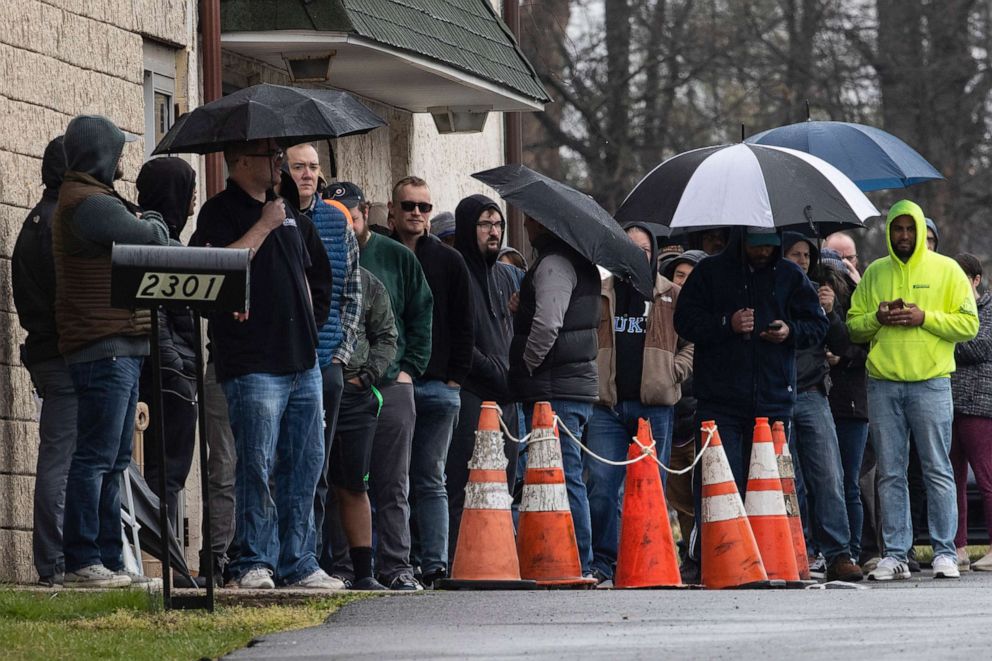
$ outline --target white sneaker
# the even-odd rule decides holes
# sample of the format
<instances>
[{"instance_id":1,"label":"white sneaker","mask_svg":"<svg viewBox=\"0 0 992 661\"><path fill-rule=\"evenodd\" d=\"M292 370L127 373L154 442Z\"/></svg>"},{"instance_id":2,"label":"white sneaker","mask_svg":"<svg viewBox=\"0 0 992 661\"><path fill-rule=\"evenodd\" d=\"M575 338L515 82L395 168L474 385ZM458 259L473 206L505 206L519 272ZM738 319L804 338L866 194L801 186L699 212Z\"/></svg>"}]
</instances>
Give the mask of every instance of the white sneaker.
<instances>
[{"instance_id":1,"label":"white sneaker","mask_svg":"<svg viewBox=\"0 0 992 661\"><path fill-rule=\"evenodd\" d=\"M960 572L958 568L957 557L949 555L940 555L935 557L932 563L932 571L934 579L943 578L960 578Z\"/></svg>"},{"instance_id":2,"label":"white sneaker","mask_svg":"<svg viewBox=\"0 0 992 661\"><path fill-rule=\"evenodd\" d=\"M911 578L911 572L906 562L897 559L893 557L886 557L879 561L875 569L868 573L868 580L877 581L906 580Z\"/></svg>"},{"instance_id":3,"label":"white sneaker","mask_svg":"<svg viewBox=\"0 0 992 661\"><path fill-rule=\"evenodd\" d=\"M246 589L273 589L275 586L272 578L273 572L265 567L256 567L243 574L236 582L239 588Z\"/></svg>"},{"instance_id":4,"label":"white sneaker","mask_svg":"<svg viewBox=\"0 0 992 661\"><path fill-rule=\"evenodd\" d=\"M127 587L131 585L131 578L126 575L120 575L108 569L100 563L85 567L73 572L65 572L64 585L68 587L103 588L112 588Z\"/></svg>"},{"instance_id":5,"label":"white sneaker","mask_svg":"<svg viewBox=\"0 0 992 661\"><path fill-rule=\"evenodd\" d=\"M286 586L287 588L304 589L341 590L347 589L345 583L339 579L330 576L320 568L309 575L297 582Z\"/></svg>"},{"instance_id":6,"label":"white sneaker","mask_svg":"<svg viewBox=\"0 0 992 661\"><path fill-rule=\"evenodd\" d=\"M970 565L973 571L992 571L992 551L991 551Z\"/></svg>"}]
</instances>

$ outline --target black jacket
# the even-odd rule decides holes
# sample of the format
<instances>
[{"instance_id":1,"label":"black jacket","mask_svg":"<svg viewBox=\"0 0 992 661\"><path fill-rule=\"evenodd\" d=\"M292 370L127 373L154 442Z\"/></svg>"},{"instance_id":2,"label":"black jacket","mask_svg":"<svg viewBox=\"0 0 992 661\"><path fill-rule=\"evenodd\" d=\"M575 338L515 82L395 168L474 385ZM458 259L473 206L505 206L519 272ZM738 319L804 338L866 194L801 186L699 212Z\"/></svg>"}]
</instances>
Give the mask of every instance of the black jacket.
<instances>
[{"instance_id":1,"label":"black jacket","mask_svg":"<svg viewBox=\"0 0 992 661\"><path fill-rule=\"evenodd\" d=\"M518 288L510 266L498 262L498 252L484 257L478 248L476 223L482 212L489 209L499 211L498 204L483 195L473 195L462 200L456 208L455 248L463 256L470 275L469 282L472 299L472 316L474 324L474 344L471 369L462 387L485 400L494 400L502 403L510 400L507 377L509 368L509 348L512 335L512 319L508 307L509 298Z\"/></svg>"},{"instance_id":2,"label":"black jacket","mask_svg":"<svg viewBox=\"0 0 992 661\"><path fill-rule=\"evenodd\" d=\"M171 157L163 157L150 160L143 165L137 177L138 204L142 211L156 211L160 213L168 228L171 240L178 241L189 219L188 212L192 201L196 183L194 170L182 159ZM196 362L194 320L191 312L183 306L166 307L159 317L159 349L162 371L162 387L190 401L195 395ZM150 386L150 362L146 360L141 377L141 391L144 400Z\"/></svg>"},{"instance_id":3,"label":"black jacket","mask_svg":"<svg viewBox=\"0 0 992 661\"><path fill-rule=\"evenodd\" d=\"M52 221L58 198L58 193L66 166L61 135L49 143L45 150L42 163L42 178L45 188L42 198L27 216L18 235L12 257L11 270L13 297L20 325L27 331L27 337L21 348L21 360L26 367L58 357L58 335L55 319L55 269L52 248Z\"/></svg>"},{"instance_id":4,"label":"black jacket","mask_svg":"<svg viewBox=\"0 0 992 661\"><path fill-rule=\"evenodd\" d=\"M540 255L525 276L521 286L519 307L514 317L514 332L510 349L510 384L512 396L518 401L529 402L552 399L594 402L598 401L598 372L596 361L598 350L598 330L601 308L601 284L597 267L555 236L545 235L531 243ZM524 354L536 309L536 294L534 278L542 261L552 255L561 255L571 263L577 275L577 285L571 296L558 337L543 361L531 375L524 361Z\"/></svg>"},{"instance_id":5,"label":"black jacket","mask_svg":"<svg viewBox=\"0 0 992 661\"><path fill-rule=\"evenodd\" d=\"M426 233L417 240L415 253L420 263L433 297L431 339L432 343L430 360L421 379L452 381L463 384L472 366L474 343L474 325L472 317L465 314L471 309L472 299L469 282L470 278L464 259L460 253L443 243L434 235Z\"/></svg>"},{"instance_id":6,"label":"black jacket","mask_svg":"<svg viewBox=\"0 0 992 661\"><path fill-rule=\"evenodd\" d=\"M723 253L701 260L682 287L674 318L676 330L681 337L695 343L693 386L699 410L747 418L758 416L792 416L796 393L796 350L821 344L829 326L812 284L798 266L781 258L781 250L776 250L770 266L755 272L745 262L742 231L735 229ZM749 338L732 331L731 318L734 312L747 306L755 310L755 330ZM759 339L759 332L777 318L789 324L790 334L785 342L776 344Z\"/></svg>"},{"instance_id":7,"label":"black jacket","mask_svg":"<svg viewBox=\"0 0 992 661\"><path fill-rule=\"evenodd\" d=\"M327 251L312 220L309 209L304 211L299 208L299 194L297 186L288 171L283 170L278 195L283 198L286 205L292 208L296 215L299 229L310 257L310 264L305 271L312 298L314 316L318 329L322 328L330 315L333 275Z\"/></svg>"},{"instance_id":8,"label":"black jacket","mask_svg":"<svg viewBox=\"0 0 992 661\"><path fill-rule=\"evenodd\" d=\"M866 364L868 349L867 345L849 342L841 353L834 352L840 359L839 363L830 369L831 388L829 394L830 407L835 418L843 418L868 420L867 397L867 373ZM846 324L847 311L850 305L850 296L835 302L835 310ZM856 285L849 277L845 276L849 288L852 293Z\"/></svg>"}]
</instances>

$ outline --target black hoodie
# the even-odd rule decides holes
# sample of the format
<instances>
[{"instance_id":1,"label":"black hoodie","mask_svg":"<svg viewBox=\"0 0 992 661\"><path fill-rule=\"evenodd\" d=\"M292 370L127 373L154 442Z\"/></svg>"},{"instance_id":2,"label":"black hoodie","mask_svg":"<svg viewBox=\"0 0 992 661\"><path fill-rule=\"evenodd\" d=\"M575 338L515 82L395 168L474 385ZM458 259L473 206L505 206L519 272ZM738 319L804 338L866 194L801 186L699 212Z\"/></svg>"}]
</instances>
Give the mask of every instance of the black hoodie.
<instances>
[{"instance_id":1,"label":"black hoodie","mask_svg":"<svg viewBox=\"0 0 992 661\"><path fill-rule=\"evenodd\" d=\"M143 165L136 179L139 206L143 212L156 211L161 215L169 231L170 238L178 243L189 218L188 213L193 199L196 182L195 172L190 165L181 159L173 157L163 157L150 160ZM164 314L159 314L159 340L163 387L189 400L194 399L195 389L196 363L194 318L186 306L165 307ZM149 393L151 363L146 361L143 368L141 382L141 394L145 402Z\"/></svg>"},{"instance_id":2,"label":"black hoodie","mask_svg":"<svg viewBox=\"0 0 992 661\"><path fill-rule=\"evenodd\" d=\"M485 400L494 400L501 403L510 400L507 380L509 365L509 347L512 336L512 319L508 308L509 298L517 288L510 266L498 262L498 253L483 255L478 247L476 223L483 212L490 209L499 212L502 221L503 217L498 205L491 199L482 195L473 195L461 200L455 211L455 248L463 256L470 274L471 301L474 324L474 345L470 372L462 387Z\"/></svg>"},{"instance_id":3,"label":"black hoodie","mask_svg":"<svg viewBox=\"0 0 992 661\"><path fill-rule=\"evenodd\" d=\"M27 337L21 348L21 360L26 367L60 356L55 318L55 271L52 247L52 221L66 165L62 137L58 136L48 144L44 152L41 174L45 189L39 202L29 213L23 224L15 244L11 265L13 297L20 325L27 331Z\"/></svg>"}]
</instances>

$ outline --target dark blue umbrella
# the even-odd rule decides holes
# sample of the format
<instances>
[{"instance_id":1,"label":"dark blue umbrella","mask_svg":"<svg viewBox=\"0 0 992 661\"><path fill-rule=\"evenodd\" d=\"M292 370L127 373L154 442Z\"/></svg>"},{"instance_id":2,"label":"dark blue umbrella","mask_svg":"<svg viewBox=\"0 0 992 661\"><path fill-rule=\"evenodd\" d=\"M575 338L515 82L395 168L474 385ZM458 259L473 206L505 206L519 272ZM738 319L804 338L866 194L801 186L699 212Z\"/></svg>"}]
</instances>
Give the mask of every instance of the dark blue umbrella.
<instances>
[{"instance_id":1,"label":"dark blue umbrella","mask_svg":"<svg viewBox=\"0 0 992 661\"><path fill-rule=\"evenodd\" d=\"M784 147L808 153L826 161L846 175L863 191L902 188L927 181L945 178L926 159L900 139L880 129L862 124L827 121L807 121L764 131L747 139L746 143Z\"/></svg>"}]
</instances>

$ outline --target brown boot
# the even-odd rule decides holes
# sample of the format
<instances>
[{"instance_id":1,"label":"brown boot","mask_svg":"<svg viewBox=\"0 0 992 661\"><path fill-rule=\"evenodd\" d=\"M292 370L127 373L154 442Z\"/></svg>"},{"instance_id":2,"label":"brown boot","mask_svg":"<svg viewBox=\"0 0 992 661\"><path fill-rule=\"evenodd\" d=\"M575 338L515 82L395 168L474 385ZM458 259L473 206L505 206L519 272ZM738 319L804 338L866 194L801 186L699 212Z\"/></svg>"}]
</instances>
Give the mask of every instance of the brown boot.
<instances>
[{"instance_id":1,"label":"brown boot","mask_svg":"<svg viewBox=\"0 0 992 661\"><path fill-rule=\"evenodd\" d=\"M864 578L861 567L851 560L850 556L846 554L842 554L834 559L828 567L826 577L827 581L858 582Z\"/></svg>"}]
</instances>

